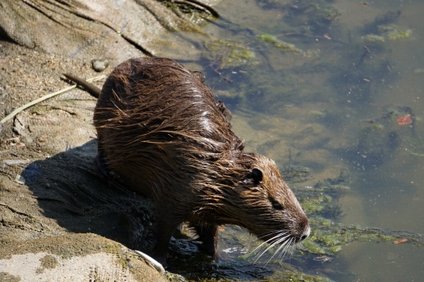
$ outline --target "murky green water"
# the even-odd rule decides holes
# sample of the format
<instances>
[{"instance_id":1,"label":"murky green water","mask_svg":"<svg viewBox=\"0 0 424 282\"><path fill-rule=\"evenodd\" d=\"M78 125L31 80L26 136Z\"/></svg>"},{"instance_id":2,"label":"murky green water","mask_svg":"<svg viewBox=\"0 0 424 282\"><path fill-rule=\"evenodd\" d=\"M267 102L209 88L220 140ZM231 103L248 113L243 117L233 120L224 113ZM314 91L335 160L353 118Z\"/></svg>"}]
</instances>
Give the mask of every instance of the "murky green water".
<instances>
[{"instance_id":1,"label":"murky green water","mask_svg":"<svg viewBox=\"0 0 424 282\"><path fill-rule=\"evenodd\" d=\"M217 8L223 18L215 24L210 24L204 28L213 37L222 41L208 40L204 48L211 51L200 63L203 67L209 84L233 112L233 125L238 135L246 140L248 148L273 158L286 173L297 172L296 176L287 180L304 201L321 195L330 195L320 203L327 210L319 212L311 208L311 216L331 221L342 226L356 226L382 229L388 234L392 231L407 231L418 241L414 243L407 234L382 242L372 239L353 240L348 244L335 244L331 252L314 252L298 250L283 259L284 264L275 259L266 265L254 263L244 255L255 246L254 239L245 236L243 231L226 228L221 239L221 261L212 267L199 266L199 261L187 263L195 265L193 272L203 273L205 277L223 277L228 280L238 279L279 281L289 279L286 273L293 265L299 271L336 281L422 281L424 274L424 251L422 235L424 231L424 105L424 37L423 20L424 2L420 0L402 1L388 0L364 1L286 0L247 0L243 1L224 1ZM327 179L337 179L331 183L344 187L338 190L301 196L317 187L316 183ZM311 240L319 243L323 234L318 231L326 224L316 224ZM302 276L304 280L318 278Z\"/></svg>"}]
</instances>

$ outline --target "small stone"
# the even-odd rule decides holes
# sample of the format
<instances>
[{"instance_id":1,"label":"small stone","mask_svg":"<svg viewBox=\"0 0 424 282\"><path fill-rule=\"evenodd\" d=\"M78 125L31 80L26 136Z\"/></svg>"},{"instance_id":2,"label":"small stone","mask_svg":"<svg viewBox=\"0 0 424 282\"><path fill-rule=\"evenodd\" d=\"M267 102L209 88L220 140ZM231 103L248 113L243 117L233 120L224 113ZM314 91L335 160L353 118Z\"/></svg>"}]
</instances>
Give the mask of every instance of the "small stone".
<instances>
[{"instance_id":1,"label":"small stone","mask_svg":"<svg viewBox=\"0 0 424 282\"><path fill-rule=\"evenodd\" d=\"M108 60L98 59L94 59L91 61L92 67L96 72L101 72L105 70L109 65L109 61Z\"/></svg>"},{"instance_id":2,"label":"small stone","mask_svg":"<svg viewBox=\"0 0 424 282\"><path fill-rule=\"evenodd\" d=\"M3 160L3 164L6 165L10 166L23 165L27 164L31 161L29 160L15 160L9 159L11 160Z\"/></svg>"}]
</instances>

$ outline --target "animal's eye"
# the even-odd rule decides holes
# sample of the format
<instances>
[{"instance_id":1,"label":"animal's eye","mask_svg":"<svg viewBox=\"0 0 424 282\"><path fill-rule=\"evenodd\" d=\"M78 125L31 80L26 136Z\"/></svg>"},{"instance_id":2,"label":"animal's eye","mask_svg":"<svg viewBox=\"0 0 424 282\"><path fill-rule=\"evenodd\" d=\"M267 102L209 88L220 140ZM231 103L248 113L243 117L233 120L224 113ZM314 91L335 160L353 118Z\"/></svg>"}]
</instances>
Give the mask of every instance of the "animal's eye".
<instances>
[{"instance_id":1,"label":"animal's eye","mask_svg":"<svg viewBox=\"0 0 424 282\"><path fill-rule=\"evenodd\" d=\"M256 168L253 168L247 175L245 180L243 181L246 183L253 182L254 185L259 185L263 179L263 174L261 170Z\"/></svg>"},{"instance_id":2,"label":"animal's eye","mask_svg":"<svg viewBox=\"0 0 424 282\"><path fill-rule=\"evenodd\" d=\"M276 210L283 210L284 208L282 204L275 199L271 197L269 197L269 199L273 208Z\"/></svg>"},{"instance_id":3,"label":"animal's eye","mask_svg":"<svg viewBox=\"0 0 424 282\"><path fill-rule=\"evenodd\" d=\"M258 185L263 179L263 174L261 170L256 168L253 168L250 174L250 176L254 181L255 185Z\"/></svg>"}]
</instances>

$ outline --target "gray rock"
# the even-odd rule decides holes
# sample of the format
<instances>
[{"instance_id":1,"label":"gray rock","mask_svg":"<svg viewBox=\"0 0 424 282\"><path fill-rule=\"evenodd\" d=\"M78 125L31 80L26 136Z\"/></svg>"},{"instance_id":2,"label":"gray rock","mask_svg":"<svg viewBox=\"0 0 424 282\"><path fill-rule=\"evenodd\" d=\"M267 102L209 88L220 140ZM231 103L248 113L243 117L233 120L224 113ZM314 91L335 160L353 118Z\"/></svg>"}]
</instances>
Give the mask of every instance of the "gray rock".
<instances>
[{"instance_id":1,"label":"gray rock","mask_svg":"<svg viewBox=\"0 0 424 282\"><path fill-rule=\"evenodd\" d=\"M30 48L35 48L49 53L60 54L70 58L90 59L99 55L114 61L120 62L130 57L135 57L143 55L155 55L176 58L195 58L199 55L191 42L186 40L174 33L167 33L167 31L198 31L198 26L187 19L179 16L159 1L151 0L134 0L124 1L102 0L75 0L67 1L65 5L63 1L3 0L0 3L0 29L13 41ZM204 2L218 2L218 0Z\"/></svg>"}]
</instances>

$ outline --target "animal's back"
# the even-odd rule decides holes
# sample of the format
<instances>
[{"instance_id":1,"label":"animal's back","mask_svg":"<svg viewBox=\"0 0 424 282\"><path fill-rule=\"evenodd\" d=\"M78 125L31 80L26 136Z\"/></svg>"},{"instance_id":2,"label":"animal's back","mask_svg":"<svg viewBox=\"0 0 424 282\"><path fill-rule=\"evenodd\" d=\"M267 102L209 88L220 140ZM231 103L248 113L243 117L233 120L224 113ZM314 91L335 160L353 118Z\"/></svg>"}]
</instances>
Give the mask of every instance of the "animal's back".
<instances>
[{"instance_id":1,"label":"animal's back","mask_svg":"<svg viewBox=\"0 0 424 282\"><path fill-rule=\"evenodd\" d=\"M212 161L237 148L241 142L233 133L224 107L216 100L209 88L204 85L199 76L189 71L173 60L161 58L141 58L127 61L117 67L111 74L104 85L96 106L94 122L98 132L99 152L109 169L119 174L138 192L159 198L168 192L162 189L181 189L181 183L190 188L190 177L196 175L197 167L205 165L204 161ZM184 202L191 201L188 194L182 194Z\"/></svg>"}]
</instances>

